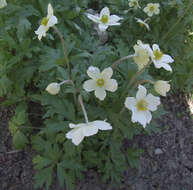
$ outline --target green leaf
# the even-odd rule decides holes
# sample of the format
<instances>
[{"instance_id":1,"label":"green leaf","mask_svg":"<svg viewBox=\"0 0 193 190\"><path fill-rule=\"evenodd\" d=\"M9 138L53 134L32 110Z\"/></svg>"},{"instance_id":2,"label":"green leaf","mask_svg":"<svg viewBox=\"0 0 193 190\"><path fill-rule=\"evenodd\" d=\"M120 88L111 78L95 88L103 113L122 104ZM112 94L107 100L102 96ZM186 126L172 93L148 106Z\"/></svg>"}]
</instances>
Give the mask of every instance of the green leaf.
<instances>
[{"instance_id":1,"label":"green leaf","mask_svg":"<svg viewBox=\"0 0 193 190\"><path fill-rule=\"evenodd\" d=\"M16 149L21 149L27 146L28 142L28 140L26 136L20 131L19 130L14 134L13 139L13 144Z\"/></svg>"}]
</instances>

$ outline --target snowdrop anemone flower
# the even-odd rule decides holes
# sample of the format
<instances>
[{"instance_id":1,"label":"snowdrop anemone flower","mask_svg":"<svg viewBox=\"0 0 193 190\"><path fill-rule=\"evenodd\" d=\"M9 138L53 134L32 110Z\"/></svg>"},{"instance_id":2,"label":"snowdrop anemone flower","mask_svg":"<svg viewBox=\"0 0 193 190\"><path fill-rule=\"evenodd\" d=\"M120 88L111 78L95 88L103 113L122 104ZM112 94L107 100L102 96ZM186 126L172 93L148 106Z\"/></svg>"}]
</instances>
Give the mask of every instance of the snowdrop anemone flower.
<instances>
[{"instance_id":1,"label":"snowdrop anemone flower","mask_svg":"<svg viewBox=\"0 0 193 190\"><path fill-rule=\"evenodd\" d=\"M152 116L150 111L155 111L160 103L160 98L158 97L156 97L151 94L148 94L147 96L147 92L146 88L139 84L137 94L136 93L136 98L132 97L127 97L125 103L125 107L132 111L132 122L138 122L143 125L144 129L146 126L146 124L150 123Z\"/></svg>"},{"instance_id":2,"label":"snowdrop anemone flower","mask_svg":"<svg viewBox=\"0 0 193 190\"><path fill-rule=\"evenodd\" d=\"M91 78L91 79L84 82L83 87L87 92L95 91L95 96L101 100L102 102L106 96L106 90L108 91L115 92L117 89L118 85L116 80L115 79L111 79L112 75L113 75L113 71L111 67L109 67L105 69L101 72L100 71L97 67L90 66L87 71L88 76Z\"/></svg>"},{"instance_id":3,"label":"snowdrop anemone flower","mask_svg":"<svg viewBox=\"0 0 193 190\"><path fill-rule=\"evenodd\" d=\"M67 139L72 139L72 144L73 142L76 146L80 144L84 138L85 137L91 136L97 134L98 132L98 130L111 130L112 128L112 126L108 123L104 121L98 120L91 122L76 124L69 123L69 127L73 129L67 133L66 136Z\"/></svg>"},{"instance_id":4,"label":"snowdrop anemone flower","mask_svg":"<svg viewBox=\"0 0 193 190\"><path fill-rule=\"evenodd\" d=\"M134 9L141 8L139 4L138 0L129 0L129 7L133 7L136 8Z\"/></svg>"},{"instance_id":5,"label":"snowdrop anemone flower","mask_svg":"<svg viewBox=\"0 0 193 190\"><path fill-rule=\"evenodd\" d=\"M56 24L57 24L58 21L56 17L55 17L53 13L53 9L51 5L52 4L48 4L48 12L47 17L44 17L41 22L41 24L37 30L35 32L36 35L38 35L38 39L41 40L43 36L44 37L46 36L46 32L48 31L50 27L52 27Z\"/></svg>"},{"instance_id":6,"label":"snowdrop anemone flower","mask_svg":"<svg viewBox=\"0 0 193 190\"><path fill-rule=\"evenodd\" d=\"M7 4L6 0L0 0L0 8L5 8L3 7L7 6Z\"/></svg>"},{"instance_id":7,"label":"snowdrop anemone flower","mask_svg":"<svg viewBox=\"0 0 193 190\"><path fill-rule=\"evenodd\" d=\"M152 54L151 52L151 57L155 67L157 68L161 68L162 67L166 70L172 72L172 68L171 67L168 63L173 63L174 61L174 59L169 55L165 54L161 52L159 46L157 44L153 44L152 48L153 50Z\"/></svg>"},{"instance_id":8,"label":"snowdrop anemone flower","mask_svg":"<svg viewBox=\"0 0 193 190\"><path fill-rule=\"evenodd\" d=\"M150 59L149 59L150 57L151 49L149 45L150 44L143 44L143 42L139 40L138 40L136 45L134 45L135 54L134 58L133 58L135 62L138 66L139 71L140 70L144 68L148 63Z\"/></svg>"},{"instance_id":9,"label":"snowdrop anemone flower","mask_svg":"<svg viewBox=\"0 0 193 190\"><path fill-rule=\"evenodd\" d=\"M140 26L147 28L148 32L150 29L150 28L148 24L146 23L147 19L146 18L143 22L143 20L139 18L135 18L137 22L137 24L138 22Z\"/></svg>"},{"instance_id":10,"label":"snowdrop anemone flower","mask_svg":"<svg viewBox=\"0 0 193 190\"><path fill-rule=\"evenodd\" d=\"M168 84L168 81L159 80L154 83L154 88L156 92L163 96L166 96L166 94L170 89L170 84Z\"/></svg>"},{"instance_id":11,"label":"snowdrop anemone flower","mask_svg":"<svg viewBox=\"0 0 193 190\"><path fill-rule=\"evenodd\" d=\"M158 15L160 12L160 8L159 10L160 4L158 3L148 3L147 6L142 10L150 17L154 16L153 15L153 14Z\"/></svg>"},{"instance_id":12,"label":"snowdrop anemone flower","mask_svg":"<svg viewBox=\"0 0 193 190\"><path fill-rule=\"evenodd\" d=\"M122 18L116 15L110 15L110 12L108 7L104 7L101 11L99 16L96 16L88 13L87 16L87 17L93 21L93 22L98 23L99 30L102 32L107 31L105 30L109 27L107 26L119 25L121 24L117 21L120 21Z\"/></svg>"}]
</instances>

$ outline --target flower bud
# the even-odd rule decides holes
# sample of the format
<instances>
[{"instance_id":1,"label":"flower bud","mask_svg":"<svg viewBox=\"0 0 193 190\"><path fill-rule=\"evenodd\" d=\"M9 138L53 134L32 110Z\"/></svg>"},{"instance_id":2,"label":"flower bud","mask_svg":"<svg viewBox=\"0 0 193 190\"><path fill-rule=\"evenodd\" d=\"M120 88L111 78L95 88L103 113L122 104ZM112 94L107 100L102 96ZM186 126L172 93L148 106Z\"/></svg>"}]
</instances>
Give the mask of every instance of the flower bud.
<instances>
[{"instance_id":1,"label":"flower bud","mask_svg":"<svg viewBox=\"0 0 193 190\"><path fill-rule=\"evenodd\" d=\"M55 95L59 93L60 89L60 85L57 83L51 83L47 86L46 91L53 95Z\"/></svg>"},{"instance_id":2,"label":"flower bud","mask_svg":"<svg viewBox=\"0 0 193 190\"><path fill-rule=\"evenodd\" d=\"M138 66L139 71L140 70L142 69L148 64L150 55L149 52L150 47L149 46L148 44L143 44L139 39L136 45L134 45L135 55L135 57L133 58L135 62Z\"/></svg>"},{"instance_id":3,"label":"flower bud","mask_svg":"<svg viewBox=\"0 0 193 190\"><path fill-rule=\"evenodd\" d=\"M158 81L154 83L154 88L156 92L163 96L166 96L166 94L170 89L170 83L169 85L167 81L159 80Z\"/></svg>"},{"instance_id":4,"label":"flower bud","mask_svg":"<svg viewBox=\"0 0 193 190\"><path fill-rule=\"evenodd\" d=\"M0 0L0 8L5 8L3 7L7 6L7 4L6 0Z\"/></svg>"}]
</instances>

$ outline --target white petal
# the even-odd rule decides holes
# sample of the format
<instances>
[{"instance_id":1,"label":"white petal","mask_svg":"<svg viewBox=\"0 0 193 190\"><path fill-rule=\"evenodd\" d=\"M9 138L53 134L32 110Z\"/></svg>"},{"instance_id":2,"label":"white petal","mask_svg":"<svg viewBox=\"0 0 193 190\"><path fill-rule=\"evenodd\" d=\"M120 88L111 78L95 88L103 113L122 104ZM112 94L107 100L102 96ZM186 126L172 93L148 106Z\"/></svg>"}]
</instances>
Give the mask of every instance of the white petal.
<instances>
[{"instance_id":1,"label":"white petal","mask_svg":"<svg viewBox=\"0 0 193 190\"><path fill-rule=\"evenodd\" d=\"M157 61L154 60L153 62L155 67L158 68L162 68L162 67L166 70L172 72L172 69L170 65L166 63L164 63Z\"/></svg>"},{"instance_id":2,"label":"white petal","mask_svg":"<svg viewBox=\"0 0 193 190\"><path fill-rule=\"evenodd\" d=\"M145 87L141 85L140 86L139 84L138 89L136 96L136 99L139 100L140 100L146 97L147 91Z\"/></svg>"},{"instance_id":3,"label":"white petal","mask_svg":"<svg viewBox=\"0 0 193 190\"><path fill-rule=\"evenodd\" d=\"M174 60L170 55L164 54L162 58L162 61L165 63L170 63L174 62Z\"/></svg>"},{"instance_id":4,"label":"white petal","mask_svg":"<svg viewBox=\"0 0 193 190\"><path fill-rule=\"evenodd\" d=\"M153 111L157 110L157 106L160 105L161 101L160 103L160 98L152 95L153 94L148 94L145 99L147 101L148 105L148 110Z\"/></svg>"},{"instance_id":5,"label":"white petal","mask_svg":"<svg viewBox=\"0 0 193 190\"><path fill-rule=\"evenodd\" d=\"M102 88L97 88L95 91L95 96L101 100L102 102L106 96L106 91Z\"/></svg>"},{"instance_id":6,"label":"white petal","mask_svg":"<svg viewBox=\"0 0 193 190\"><path fill-rule=\"evenodd\" d=\"M117 90L118 85L116 80L114 79L108 79L110 80L106 80L105 89L109 91L114 92Z\"/></svg>"},{"instance_id":7,"label":"white petal","mask_svg":"<svg viewBox=\"0 0 193 190\"><path fill-rule=\"evenodd\" d=\"M143 125L144 128L147 126L145 125L151 121L151 117L152 117L150 112L148 111L137 111L137 109L136 109L132 111L132 122L138 122Z\"/></svg>"},{"instance_id":8,"label":"white petal","mask_svg":"<svg viewBox=\"0 0 193 190\"><path fill-rule=\"evenodd\" d=\"M46 31L47 33L48 28L43 25L38 26L40 27L35 31L35 35L36 33L38 35L38 39L41 40L41 38L46 36Z\"/></svg>"},{"instance_id":9,"label":"white petal","mask_svg":"<svg viewBox=\"0 0 193 190\"><path fill-rule=\"evenodd\" d=\"M98 127L94 126L92 123L92 122L87 123L89 124L84 124L87 126L83 127L83 135L86 136L90 136L94 135L98 133Z\"/></svg>"},{"instance_id":10,"label":"white petal","mask_svg":"<svg viewBox=\"0 0 193 190\"><path fill-rule=\"evenodd\" d=\"M76 124L70 123L69 126L71 128L76 128L78 126Z\"/></svg>"},{"instance_id":11,"label":"white petal","mask_svg":"<svg viewBox=\"0 0 193 190\"><path fill-rule=\"evenodd\" d=\"M100 70L96 67L90 66L87 71L88 76L93 79L96 80L97 80L99 75L100 75Z\"/></svg>"},{"instance_id":12,"label":"white petal","mask_svg":"<svg viewBox=\"0 0 193 190\"><path fill-rule=\"evenodd\" d=\"M112 126L108 123L104 121L96 120L97 121L92 122L94 126L96 126L98 129L103 130L111 130L112 128Z\"/></svg>"},{"instance_id":13,"label":"white petal","mask_svg":"<svg viewBox=\"0 0 193 190\"><path fill-rule=\"evenodd\" d=\"M84 90L87 90L85 91L90 92L96 89L97 85L96 86L96 81L95 81L91 79L86 81L85 81L83 85Z\"/></svg>"},{"instance_id":14,"label":"white petal","mask_svg":"<svg viewBox=\"0 0 193 190\"><path fill-rule=\"evenodd\" d=\"M126 105L124 106L130 110L133 110L136 106L136 99L133 97L127 97L124 104Z\"/></svg>"},{"instance_id":15,"label":"white petal","mask_svg":"<svg viewBox=\"0 0 193 190\"><path fill-rule=\"evenodd\" d=\"M75 145L79 145L84 138L83 132L82 129L75 129L77 130L73 129L74 130L75 130L72 134L72 141Z\"/></svg>"},{"instance_id":16,"label":"white petal","mask_svg":"<svg viewBox=\"0 0 193 190\"><path fill-rule=\"evenodd\" d=\"M149 123L150 123L151 119L152 119L152 115L150 111L147 111L143 112L143 113L146 118L146 122Z\"/></svg>"},{"instance_id":17,"label":"white petal","mask_svg":"<svg viewBox=\"0 0 193 190\"><path fill-rule=\"evenodd\" d=\"M110 12L108 7L104 7L101 11L100 14L100 18L104 15L110 16Z\"/></svg>"},{"instance_id":18,"label":"white petal","mask_svg":"<svg viewBox=\"0 0 193 190\"><path fill-rule=\"evenodd\" d=\"M109 18L108 25L119 25L121 24L117 22L122 19L124 19L116 15L111 15Z\"/></svg>"},{"instance_id":19,"label":"white petal","mask_svg":"<svg viewBox=\"0 0 193 190\"><path fill-rule=\"evenodd\" d=\"M51 16L47 24L47 27L51 27L55 25L55 23L56 25L58 21L56 17L55 16Z\"/></svg>"},{"instance_id":20,"label":"white petal","mask_svg":"<svg viewBox=\"0 0 193 190\"><path fill-rule=\"evenodd\" d=\"M150 10L148 9L150 8L146 7L142 10L146 13Z\"/></svg>"},{"instance_id":21,"label":"white petal","mask_svg":"<svg viewBox=\"0 0 193 190\"><path fill-rule=\"evenodd\" d=\"M48 13L47 18L51 18L49 17L53 16L53 9L51 4L49 2L48 7L48 11L47 9Z\"/></svg>"},{"instance_id":22,"label":"white petal","mask_svg":"<svg viewBox=\"0 0 193 190\"><path fill-rule=\"evenodd\" d=\"M98 25L98 27L101 32L105 32L108 27L108 25L105 25L101 23L101 24Z\"/></svg>"},{"instance_id":23,"label":"white petal","mask_svg":"<svg viewBox=\"0 0 193 190\"><path fill-rule=\"evenodd\" d=\"M102 23L101 22L99 17L88 13L87 16L88 18L94 22L98 23Z\"/></svg>"},{"instance_id":24,"label":"white petal","mask_svg":"<svg viewBox=\"0 0 193 190\"><path fill-rule=\"evenodd\" d=\"M149 17L152 17L153 16L153 12L149 12L147 13Z\"/></svg>"},{"instance_id":25,"label":"white petal","mask_svg":"<svg viewBox=\"0 0 193 190\"><path fill-rule=\"evenodd\" d=\"M158 45L157 44L153 44L152 49L154 50L152 51L158 50L160 53L160 49Z\"/></svg>"},{"instance_id":26,"label":"white petal","mask_svg":"<svg viewBox=\"0 0 193 190\"><path fill-rule=\"evenodd\" d=\"M101 74L102 74L102 76L106 79L110 79L112 77L113 73L113 71L111 67L107 67L109 68L104 69Z\"/></svg>"}]
</instances>

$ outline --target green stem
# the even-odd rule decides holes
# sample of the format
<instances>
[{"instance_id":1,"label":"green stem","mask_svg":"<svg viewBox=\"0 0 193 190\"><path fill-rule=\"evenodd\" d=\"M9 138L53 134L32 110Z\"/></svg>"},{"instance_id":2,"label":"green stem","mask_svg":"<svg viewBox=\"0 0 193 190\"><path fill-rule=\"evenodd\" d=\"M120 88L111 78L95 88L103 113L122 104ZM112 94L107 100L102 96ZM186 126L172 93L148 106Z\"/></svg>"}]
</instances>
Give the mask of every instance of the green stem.
<instances>
[{"instance_id":1,"label":"green stem","mask_svg":"<svg viewBox=\"0 0 193 190\"><path fill-rule=\"evenodd\" d=\"M63 36L56 26L53 26L54 29L58 35L61 41L63 49L63 51L66 63L68 68L69 76L70 80L72 85L75 90L74 95L73 95L74 97L74 101L76 105L77 103L76 95L77 93L77 88L76 90L75 85L72 79L71 70L70 63L68 58L68 54L66 48L65 42Z\"/></svg>"},{"instance_id":2,"label":"green stem","mask_svg":"<svg viewBox=\"0 0 193 190\"><path fill-rule=\"evenodd\" d=\"M70 63L68 57L68 55L65 43L62 33L60 32L56 26L53 26L54 29L58 35L61 41L63 49L63 51L65 59L68 69L70 78L71 78L71 70Z\"/></svg>"}]
</instances>

